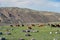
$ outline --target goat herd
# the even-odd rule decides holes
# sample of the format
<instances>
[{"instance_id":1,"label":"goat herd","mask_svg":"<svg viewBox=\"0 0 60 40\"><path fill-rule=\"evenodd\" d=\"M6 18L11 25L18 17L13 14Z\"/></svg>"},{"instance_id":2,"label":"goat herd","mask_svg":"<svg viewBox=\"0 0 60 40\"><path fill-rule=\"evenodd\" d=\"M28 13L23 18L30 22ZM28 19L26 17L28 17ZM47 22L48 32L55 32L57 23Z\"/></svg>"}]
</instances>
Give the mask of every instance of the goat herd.
<instances>
[{"instance_id":1,"label":"goat herd","mask_svg":"<svg viewBox=\"0 0 60 40\"><path fill-rule=\"evenodd\" d=\"M27 30L26 28L26 30L22 29L22 32L26 34L24 35L27 37L33 36L29 33L38 33L39 31L32 28L33 27L35 27L35 24L30 24L32 25L27 25ZM14 27L25 27L26 25L22 24L22 25L17 24L19 25L11 25L13 24L9 25L11 28ZM11 29L6 29L7 32L4 34L11 35L12 34L9 30ZM4 37L0 37L0 40L8 40ZM40 24L42 25L38 25L38 27L41 27L45 25ZM19 40L26 40L24 38L20 38ZM31 38L31 40L37 40L35 38ZM3 35L3 32L0 32L0 35ZM12 30L14 30L13 28Z\"/></svg>"},{"instance_id":2,"label":"goat herd","mask_svg":"<svg viewBox=\"0 0 60 40\"><path fill-rule=\"evenodd\" d=\"M48 26L53 27L60 27L60 24L50 24L48 23L47 25L45 24L38 24L37 23L38 27L43 27L48 25ZM25 25L24 24L20 25L19 24L14 26L19 27L21 26L24 27ZM32 25L26 25L31 28L33 26L37 26L34 24L30 24ZM9 25L12 27L13 27L13 25Z\"/></svg>"},{"instance_id":3,"label":"goat herd","mask_svg":"<svg viewBox=\"0 0 60 40\"><path fill-rule=\"evenodd\" d=\"M25 31L24 29L21 31L25 33L25 36L29 37L27 36L33 36L29 33L33 32L31 33L38 33L40 31L38 30L31 28L36 26L40 27L43 27L47 25L43 24L39 24L35 25L36 24L30 24L32 25L27 25L27 29ZM60 24L48 24L48 26L55 27L60 27ZM19 26L23 27L26 25L22 24L22 25L17 24L19 25L15 25L17 27L21 27ZM2 37L0 37L0 40L8 40L6 38ZM8 32L6 33L7 35L11 35L11 31L10 33L7 29ZM24 38L20 38L19 40L26 40ZM35 38L31 38L31 40L37 40ZM14 25L10 25L10 27L14 27L15 26ZM0 36L1 35L4 33L0 32ZM49 33L52 34L52 32ZM13 28L12 30L14 30ZM57 33L56 31L55 33Z\"/></svg>"},{"instance_id":4,"label":"goat herd","mask_svg":"<svg viewBox=\"0 0 60 40\"><path fill-rule=\"evenodd\" d=\"M54 27L60 27L60 24L48 24L49 26Z\"/></svg>"}]
</instances>

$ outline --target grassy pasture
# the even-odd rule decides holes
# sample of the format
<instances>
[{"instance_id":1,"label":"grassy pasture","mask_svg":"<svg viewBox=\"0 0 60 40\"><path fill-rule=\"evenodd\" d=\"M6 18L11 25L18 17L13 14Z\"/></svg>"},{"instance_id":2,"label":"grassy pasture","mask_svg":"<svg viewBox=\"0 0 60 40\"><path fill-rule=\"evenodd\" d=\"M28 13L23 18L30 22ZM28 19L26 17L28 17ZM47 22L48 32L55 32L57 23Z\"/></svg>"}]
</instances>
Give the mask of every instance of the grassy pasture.
<instances>
[{"instance_id":1,"label":"grassy pasture","mask_svg":"<svg viewBox=\"0 0 60 40\"><path fill-rule=\"evenodd\" d=\"M60 28L55 28L47 26L41 27L36 27L38 26L32 27L34 30L38 30L40 32L34 33L30 32L31 35L33 35L29 37L25 36L25 33L21 31L27 29L27 27L26 26L22 27L15 27L5 26L1 26L0 28L0 32L3 32L3 35L0 35L0 37L4 37L8 40L19 40L19 38L24 38L26 40L31 40L31 38L35 38L37 40L53 40L55 38L58 40L60 40L60 34L56 34L54 33L58 30L60 30ZM7 35L6 33L8 28L9 32L13 33L11 35ZM53 32L51 35L50 32ZM12 29L13 29L13 30L12 31Z\"/></svg>"}]
</instances>

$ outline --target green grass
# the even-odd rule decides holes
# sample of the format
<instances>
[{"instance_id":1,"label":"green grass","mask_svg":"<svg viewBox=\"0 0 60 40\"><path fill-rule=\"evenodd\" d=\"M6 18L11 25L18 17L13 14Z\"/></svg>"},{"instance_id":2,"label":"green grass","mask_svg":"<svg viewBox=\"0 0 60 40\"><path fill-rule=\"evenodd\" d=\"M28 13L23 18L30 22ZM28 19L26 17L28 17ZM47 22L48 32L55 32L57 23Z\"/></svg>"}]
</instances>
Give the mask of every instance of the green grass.
<instances>
[{"instance_id":1,"label":"green grass","mask_svg":"<svg viewBox=\"0 0 60 40\"><path fill-rule=\"evenodd\" d=\"M26 40L31 40L31 38L35 38L37 40L53 40L55 38L58 40L60 40L60 34L55 34L56 31L59 30L60 30L60 28L53 28L52 26L52 28L48 26L40 27L34 26L36 27L31 27L35 30L39 30L39 32L35 33L29 33L33 36L27 37L26 37L24 32L21 31L28 28L26 26L24 27L11 27L7 26L3 26L1 27L0 28L0 32L3 32L3 35L0 35L0 37L4 37L8 40L18 40L20 38L24 38ZM7 32L6 29L10 29L9 30L12 34L11 35L7 35L6 32ZM54 33L51 34L48 33L52 31L52 32ZM10 30L13 29L15 30Z\"/></svg>"}]
</instances>

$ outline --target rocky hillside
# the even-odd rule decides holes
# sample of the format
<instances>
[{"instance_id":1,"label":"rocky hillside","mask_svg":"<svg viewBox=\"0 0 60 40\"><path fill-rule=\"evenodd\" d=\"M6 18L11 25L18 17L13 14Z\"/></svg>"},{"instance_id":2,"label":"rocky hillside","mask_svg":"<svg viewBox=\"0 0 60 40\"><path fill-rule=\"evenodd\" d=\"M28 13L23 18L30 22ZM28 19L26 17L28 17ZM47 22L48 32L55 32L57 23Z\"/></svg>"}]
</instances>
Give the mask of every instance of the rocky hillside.
<instances>
[{"instance_id":1,"label":"rocky hillside","mask_svg":"<svg viewBox=\"0 0 60 40\"><path fill-rule=\"evenodd\" d=\"M13 7L0 7L0 24L16 24L29 23L41 23L54 22L59 22L60 20L60 14L58 13L51 12L43 11L38 11L25 8L21 8Z\"/></svg>"}]
</instances>

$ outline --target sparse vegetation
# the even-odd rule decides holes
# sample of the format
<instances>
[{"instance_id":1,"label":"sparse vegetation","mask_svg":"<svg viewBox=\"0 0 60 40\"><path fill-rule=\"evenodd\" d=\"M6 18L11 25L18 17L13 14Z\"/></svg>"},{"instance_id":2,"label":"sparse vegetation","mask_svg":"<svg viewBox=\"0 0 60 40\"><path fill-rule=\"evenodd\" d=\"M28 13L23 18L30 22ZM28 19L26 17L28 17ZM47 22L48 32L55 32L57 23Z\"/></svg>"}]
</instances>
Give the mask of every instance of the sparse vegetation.
<instances>
[{"instance_id":1,"label":"sparse vegetation","mask_svg":"<svg viewBox=\"0 0 60 40\"><path fill-rule=\"evenodd\" d=\"M59 22L60 20L59 21L60 17L60 13L51 12L45 11L38 11L30 9L24 8L11 7L1 7L0 10L0 22L3 26L5 24L3 23L8 24L15 24L19 23L17 24L21 23L19 24L26 23L41 23L54 22Z\"/></svg>"}]
</instances>

